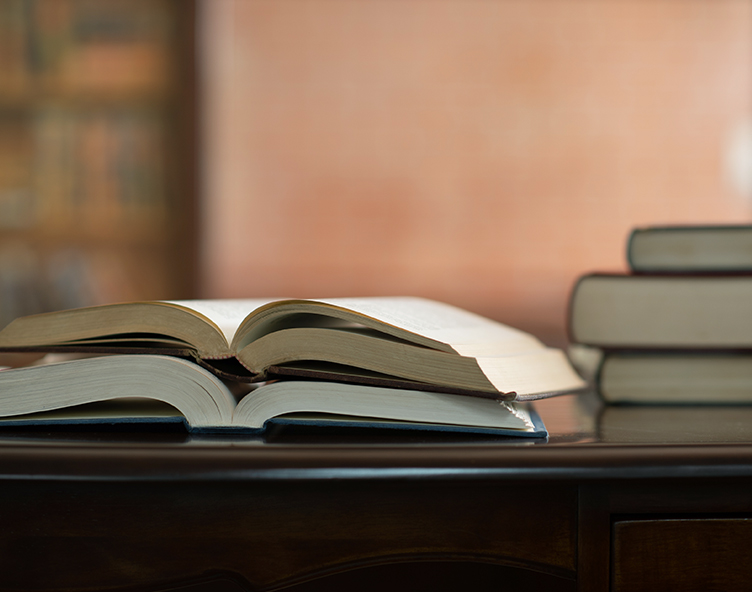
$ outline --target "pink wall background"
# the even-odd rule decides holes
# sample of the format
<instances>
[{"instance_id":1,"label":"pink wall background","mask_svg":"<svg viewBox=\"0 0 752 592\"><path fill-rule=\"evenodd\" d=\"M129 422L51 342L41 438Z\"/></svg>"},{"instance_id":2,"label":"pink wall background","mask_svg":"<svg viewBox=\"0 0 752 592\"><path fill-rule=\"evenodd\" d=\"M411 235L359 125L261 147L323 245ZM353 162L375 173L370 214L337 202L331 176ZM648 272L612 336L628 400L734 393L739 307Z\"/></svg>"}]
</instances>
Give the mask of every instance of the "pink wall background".
<instances>
[{"instance_id":1,"label":"pink wall background","mask_svg":"<svg viewBox=\"0 0 752 592\"><path fill-rule=\"evenodd\" d=\"M728 170L734 135L752 116L752 3L747 0L403 0L211 0L203 6L205 188L202 218L202 284L204 297L417 294L445 300L531 331L553 344L563 341L567 296L576 276L589 271L624 269L624 243L631 226L662 223L751 221L752 194L731 182Z\"/></svg>"}]
</instances>

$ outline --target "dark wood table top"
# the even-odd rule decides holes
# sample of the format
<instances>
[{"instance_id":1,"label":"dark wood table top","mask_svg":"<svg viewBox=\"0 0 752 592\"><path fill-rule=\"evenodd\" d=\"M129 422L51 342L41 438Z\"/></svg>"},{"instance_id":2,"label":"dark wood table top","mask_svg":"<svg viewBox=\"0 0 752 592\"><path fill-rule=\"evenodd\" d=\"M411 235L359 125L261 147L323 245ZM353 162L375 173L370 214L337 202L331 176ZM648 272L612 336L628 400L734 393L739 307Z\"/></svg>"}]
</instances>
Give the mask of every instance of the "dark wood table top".
<instances>
[{"instance_id":1,"label":"dark wood table top","mask_svg":"<svg viewBox=\"0 0 752 592\"><path fill-rule=\"evenodd\" d=\"M603 406L595 394L587 393L537 401L535 406L551 434L547 440L434 435L409 435L380 431L281 430L265 437L190 435L180 432L86 432L62 430L7 430L0 432L0 479L37 478L87 480L220 480L410 478L578 479L676 477L752 476L752 406L624 407Z\"/></svg>"}]
</instances>

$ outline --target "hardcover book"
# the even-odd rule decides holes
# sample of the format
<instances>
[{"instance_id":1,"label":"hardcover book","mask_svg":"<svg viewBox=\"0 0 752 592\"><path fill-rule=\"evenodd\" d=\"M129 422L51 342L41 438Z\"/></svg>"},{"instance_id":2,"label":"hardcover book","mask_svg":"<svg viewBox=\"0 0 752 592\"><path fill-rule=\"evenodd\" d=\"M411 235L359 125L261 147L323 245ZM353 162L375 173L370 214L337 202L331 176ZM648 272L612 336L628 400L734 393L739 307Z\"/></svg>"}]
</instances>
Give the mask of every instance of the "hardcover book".
<instances>
[{"instance_id":1,"label":"hardcover book","mask_svg":"<svg viewBox=\"0 0 752 592\"><path fill-rule=\"evenodd\" d=\"M258 385L245 384L243 389L232 388L217 376L194 363L174 356L138 354L98 356L0 371L0 426L159 423L182 423L192 432L241 431L251 433L262 433L272 425L300 425L366 427L482 433L507 436L543 437L547 432L538 417L523 403L424 391L320 381L286 380Z\"/></svg>"},{"instance_id":2,"label":"hardcover book","mask_svg":"<svg viewBox=\"0 0 752 592\"><path fill-rule=\"evenodd\" d=\"M654 226L634 229L629 236L627 247L627 261L634 272L654 273L687 273L694 272L713 273L746 272L752 271L752 225L728 225L678 226Z\"/></svg>"},{"instance_id":3,"label":"hardcover book","mask_svg":"<svg viewBox=\"0 0 752 592\"><path fill-rule=\"evenodd\" d=\"M570 300L569 330L572 342L605 348L698 349L737 349L752 348L752 275L624 275L592 274L581 277L576 284Z\"/></svg>"},{"instance_id":4,"label":"hardcover book","mask_svg":"<svg viewBox=\"0 0 752 592\"><path fill-rule=\"evenodd\" d=\"M611 351L604 354L597 376L597 388L604 401L611 403L680 404L743 404L752 402L752 352L694 351L678 352L624 351Z\"/></svg>"},{"instance_id":5,"label":"hardcover book","mask_svg":"<svg viewBox=\"0 0 752 592\"><path fill-rule=\"evenodd\" d=\"M584 383L571 366L562 351L544 345L532 335L450 305L419 298L356 298L323 300L218 300L126 303L70 310L18 318L0 332L0 350L8 352L38 351L43 352L136 353L168 354L192 359L220 376L254 382L293 376L376 385L480 395L492 398L527 399L583 388Z\"/></svg>"}]
</instances>

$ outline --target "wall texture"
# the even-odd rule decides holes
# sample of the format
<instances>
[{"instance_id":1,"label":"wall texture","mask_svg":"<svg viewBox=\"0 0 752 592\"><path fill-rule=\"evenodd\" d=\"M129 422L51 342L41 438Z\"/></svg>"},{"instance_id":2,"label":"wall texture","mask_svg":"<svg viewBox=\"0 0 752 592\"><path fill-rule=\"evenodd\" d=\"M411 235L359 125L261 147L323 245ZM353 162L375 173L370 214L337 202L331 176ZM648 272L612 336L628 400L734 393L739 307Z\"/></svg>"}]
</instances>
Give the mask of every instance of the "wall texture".
<instances>
[{"instance_id":1,"label":"wall texture","mask_svg":"<svg viewBox=\"0 0 752 592\"><path fill-rule=\"evenodd\" d=\"M204 296L417 294L443 299L537 333L555 344L563 339L567 296L575 278L586 271L624 269L624 242L631 226L658 223L750 221L752 194L729 175L734 139L752 117L752 3L747 0L211 0L203 6L204 122L205 173L202 264ZM749 173L737 165L736 178Z\"/></svg>"}]
</instances>

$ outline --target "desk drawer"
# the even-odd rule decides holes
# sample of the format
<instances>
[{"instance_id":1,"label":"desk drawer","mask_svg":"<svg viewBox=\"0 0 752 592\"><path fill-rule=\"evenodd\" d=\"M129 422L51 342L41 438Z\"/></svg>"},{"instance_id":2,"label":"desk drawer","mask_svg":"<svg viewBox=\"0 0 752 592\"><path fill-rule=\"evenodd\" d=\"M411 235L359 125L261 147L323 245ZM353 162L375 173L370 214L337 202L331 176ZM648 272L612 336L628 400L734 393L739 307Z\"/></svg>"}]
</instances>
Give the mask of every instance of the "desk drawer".
<instances>
[{"instance_id":1,"label":"desk drawer","mask_svg":"<svg viewBox=\"0 0 752 592\"><path fill-rule=\"evenodd\" d=\"M627 520L614 522L612 533L612 588L615 592L641 590L681 591L748 590L752 581L752 518L690 518L683 519Z\"/></svg>"}]
</instances>

